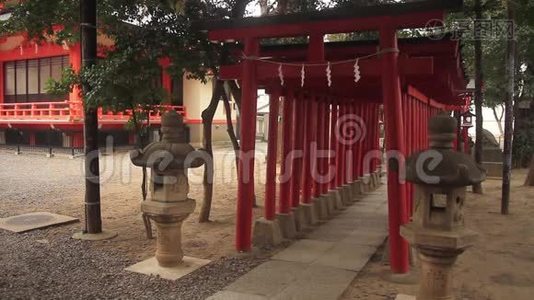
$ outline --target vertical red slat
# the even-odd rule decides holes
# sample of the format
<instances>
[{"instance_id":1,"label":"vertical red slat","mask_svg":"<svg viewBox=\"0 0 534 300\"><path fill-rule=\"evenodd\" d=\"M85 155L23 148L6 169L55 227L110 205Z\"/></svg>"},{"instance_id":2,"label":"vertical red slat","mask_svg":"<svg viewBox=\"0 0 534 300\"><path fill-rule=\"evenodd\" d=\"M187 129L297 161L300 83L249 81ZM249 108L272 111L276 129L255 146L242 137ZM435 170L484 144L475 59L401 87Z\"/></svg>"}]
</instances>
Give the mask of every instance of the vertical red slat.
<instances>
[{"instance_id":1,"label":"vertical red slat","mask_svg":"<svg viewBox=\"0 0 534 300\"><path fill-rule=\"evenodd\" d=\"M335 100L332 103L331 115L330 130L330 148L332 152L330 159L330 164L334 169L333 175L329 188L334 190L337 186L337 172L338 164L337 149L336 130L336 126L338 118L338 106Z\"/></svg>"},{"instance_id":2,"label":"vertical red slat","mask_svg":"<svg viewBox=\"0 0 534 300\"><path fill-rule=\"evenodd\" d=\"M265 193L265 219L270 220L274 220L276 209L276 176L277 162L276 164L277 156L278 127L279 105L280 93L276 90L270 95L269 104L270 107L269 112L269 124L267 158L266 174Z\"/></svg>"},{"instance_id":3,"label":"vertical red slat","mask_svg":"<svg viewBox=\"0 0 534 300\"><path fill-rule=\"evenodd\" d=\"M242 118L241 135L241 155L239 156L238 179L237 217L236 224L236 247L237 251L251 251L252 212L254 195L254 161L256 130L257 98L256 63L251 60L244 60L243 65L242 95L241 114ZM257 56L259 53L259 40L252 38L245 40L245 44L244 51L246 56Z\"/></svg>"},{"instance_id":4,"label":"vertical red slat","mask_svg":"<svg viewBox=\"0 0 534 300\"><path fill-rule=\"evenodd\" d=\"M292 93L290 92L284 99L282 123L283 125L283 136L282 155L280 175L279 212L283 214L287 214L290 213L291 201L290 193L291 189L291 170L292 166L291 163L288 159L293 146L292 147L293 138L292 140L293 126L293 104L294 98Z\"/></svg>"},{"instance_id":5,"label":"vertical red slat","mask_svg":"<svg viewBox=\"0 0 534 300\"><path fill-rule=\"evenodd\" d=\"M387 146L389 151L398 151L401 156L405 151L403 125L404 121L401 113L402 109L401 89L399 72L398 57L398 49L396 29L384 26L380 31L380 46L383 50L387 49L388 51L382 55L382 86L386 124L386 132ZM400 235L400 226L408 221L406 210L405 185L399 181L399 170L395 164L388 163L388 202L389 222L390 262L391 270L395 273L406 273L409 271L408 254L408 244Z\"/></svg>"},{"instance_id":6,"label":"vertical red slat","mask_svg":"<svg viewBox=\"0 0 534 300\"><path fill-rule=\"evenodd\" d=\"M302 165L303 161L302 157L303 145L304 147L305 129L304 124L305 122L306 102L303 94L299 94L295 99L294 118L295 122L293 139L294 143L294 155L291 180L292 207L299 207L300 201L303 174Z\"/></svg>"}]
</instances>

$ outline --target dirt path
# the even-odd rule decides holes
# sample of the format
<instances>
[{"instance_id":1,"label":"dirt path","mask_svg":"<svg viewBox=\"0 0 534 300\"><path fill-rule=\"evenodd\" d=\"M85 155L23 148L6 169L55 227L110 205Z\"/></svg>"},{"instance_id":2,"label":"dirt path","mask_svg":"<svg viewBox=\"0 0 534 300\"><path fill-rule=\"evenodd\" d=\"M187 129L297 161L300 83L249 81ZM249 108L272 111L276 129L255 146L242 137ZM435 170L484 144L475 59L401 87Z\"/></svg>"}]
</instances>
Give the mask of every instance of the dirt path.
<instances>
[{"instance_id":1,"label":"dirt path","mask_svg":"<svg viewBox=\"0 0 534 300\"><path fill-rule=\"evenodd\" d=\"M197 222L202 196L202 170L190 170L190 197L197 200L197 209L183 224L183 250L186 255L211 260L213 264L184 278L177 283L124 271L126 267L153 256L155 251L155 240L147 240L140 212L140 192L141 170L132 166L126 153L118 153L113 156L104 156L102 167L102 205L103 225L105 229L118 232L118 237L109 241L93 242L84 242L71 239L72 234L80 230L83 222L20 234L16 234L0 230L0 299L7 299L95 299L112 298L135 299L204 299L222 288L263 261L261 257L233 257L234 247L236 183L234 152L229 147L218 147L215 151L215 187L212 211L212 222L203 224ZM65 157L46 158L42 155L26 155L16 156L10 152L0 151L0 218L30 212L45 211L83 218L83 192L82 159L69 159ZM264 173L265 166L260 143L259 148L257 169L258 183L256 189L259 204L263 201L264 179L260 178ZM258 207L254 213L259 216L262 210Z\"/></svg>"},{"instance_id":2,"label":"dirt path","mask_svg":"<svg viewBox=\"0 0 534 300\"><path fill-rule=\"evenodd\" d=\"M467 250L459 259L454 270L454 282L457 299L532 300L534 295L534 188L523 187L522 184L526 175L526 170L518 170L514 172L512 189L511 214L507 216L500 215L500 181L488 180L484 184L486 194L482 196L469 193L466 203L466 226L480 233L480 237L475 246ZM371 300L394 299L396 293L415 294L417 286L392 284L382 279L388 268L381 263L381 256L379 252L354 281L351 286L345 293L343 299L362 299Z\"/></svg>"}]
</instances>

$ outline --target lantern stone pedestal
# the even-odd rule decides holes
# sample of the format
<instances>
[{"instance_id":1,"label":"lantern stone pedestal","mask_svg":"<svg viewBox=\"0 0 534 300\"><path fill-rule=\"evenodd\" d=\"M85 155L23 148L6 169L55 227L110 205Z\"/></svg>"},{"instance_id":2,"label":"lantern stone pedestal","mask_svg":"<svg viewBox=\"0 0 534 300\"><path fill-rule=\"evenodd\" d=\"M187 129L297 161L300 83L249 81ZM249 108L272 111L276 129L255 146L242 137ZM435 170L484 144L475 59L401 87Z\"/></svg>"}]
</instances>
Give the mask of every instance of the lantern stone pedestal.
<instances>
[{"instance_id":1,"label":"lantern stone pedestal","mask_svg":"<svg viewBox=\"0 0 534 300\"><path fill-rule=\"evenodd\" d=\"M154 257L151 258L131 266L124 270L147 275L152 276L158 276L164 279L174 281L192 272L209 263L211 261L185 256L184 256L181 263L174 267L160 267L158 260Z\"/></svg>"},{"instance_id":2,"label":"lantern stone pedestal","mask_svg":"<svg viewBox=\"0 0 534 300\"><path fill-rule=\"evenodd\" d=\"M182 223L195 209L196 204L195 200L188 198L189 187L186 169L200 167L204 163L202 151L196 150L186 142L186 131L182 116L178 115L174 110L162 115L162 140L150 144L142 150L131 151L130 155L133 165L151 168L151 176L149 184L150 190L150 199L141 203L141 211L155 224L157 231L156 250L155 257L129 267L125 270L151 275L158 275L164 279L175 280L210 262L208 261L184 256L181 243L181 237Z\"/></svg>"}]
</instances>

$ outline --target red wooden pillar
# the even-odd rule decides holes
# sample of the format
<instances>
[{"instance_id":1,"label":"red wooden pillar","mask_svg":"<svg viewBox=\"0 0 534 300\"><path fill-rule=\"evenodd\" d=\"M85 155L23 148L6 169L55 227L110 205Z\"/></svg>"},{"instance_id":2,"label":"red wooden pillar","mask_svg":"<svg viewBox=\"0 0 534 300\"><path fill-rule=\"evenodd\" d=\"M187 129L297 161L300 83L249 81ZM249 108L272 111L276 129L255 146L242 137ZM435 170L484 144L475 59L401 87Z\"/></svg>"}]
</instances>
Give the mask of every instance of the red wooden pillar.
<instances>
[{"instance_id":1,"label":"red wooden pillar","mask_svg":"<svg viewBox=\"0 0 534 300\"><path fill-rule=\"evenodd\" d=\"M69 102L71 103L70 115L74 118L83 118L83 107L81 95L81 90L79 86L75 85L69 94ZM76 44L69 47L69 63L73 71L78 72L81 70L81 65L82 61L81 54L81 47L79 43Z\"/></svg>"},{"instance_id":2,"label":"red wooden pillar","mask_svg":"<svg viewBox=\"0 0 534 300\"><path fill-rule=\"evenodd\" d=\"M361 132L361 137L357 140L356 145L355 171L355 176L356 180L360 180L363 174L362 170L363 166L363 141L365 137L365 132ZM361 118L363 123L365 124L363 117L362 103L357 103L356 106L356 115L360 118ZM364 130L364 128L361 129Z\"/></svg>"},{"instance_id":3,"label":"red wooden pillar","mask_svg":"<svg viewBox=\"0 0 534 300\"><path fill-rule=\"evenodd\" d=\"M405 144L406 145L405 152L407 158L410 154L410 135L409 124L410 122L408 114L409 114L408 103L408 96L406 93L402 93L401 98L402 96L402 115L404 120L405 120L404 124ZM410 216L410 208L411 204L410 195L410 183L406 183L405 194L406 192L406 212L407 216Z\"/></svg>"},{"instance_id":4,"label":"red wooden pillar","mask_svg":"<svg viewBox=\"0 0 534 300\"><path fill-rule=\"evenodd\" d=\"M291 199L290 195L291 191L291 184L292 162L289 160L293 141L292 137L293 129L293 106L294 99L292 93L288 93L288 95L284 97L283 114L282 118L283 124L283 134L282 157L280 175L279 212L282 214L289 214L291 211Z\"/></svg>"},{"instance_id":5,"label":"red wooden pillar","mask_svg":"<svg viewBox=\"0 0 534 300\"><path fill-rule=\"evenodd\" d=\"M359 179L357 174L358 160L358 146L359 138L360 137L356 136L352 144L352 149L351 147L352 153L352 181L355 181ZM354 101L351 105L351 112L354 116L355 119L359 118L359 116L357 110L357 103L355 98ZM360 132L356 132L357 136L358 135L362 133Z\"/></svg>"},{"instance_id":6,"label":"red wooden pillar","mask_svg":"<svg viewBox=\"0 0 534 300\"><path fill-rule=\"evenodd\" d=\"M293 139L294 143L294 155L291 180L291 191L292 207L295 208L299 206L301 193L303 170L302 171L303 160L302 155L305 137L305 126L304 128L306 109L306 102L303 94L299 94L295 99L294 104L294 118L295 122Z\"/></svg>"},{"instance_id":7,"label":"red wooden pillar","mask_svg":"<svg viewBox=\"0 0 534 300\"><path fill-rule=\"evenodd\" d=\"M312 172L312 162L313 158L311 149L314 135L315 135L316 121L314 109L314 105L315 100L313 96L306 100L305 112L306 118L305 122L306 126L305 135L305 141L303 149L304 151L302 179L302 203L310 204L312 192L313 187Z\"/></svg>"},{"instance_id":8,"label":"red wooden pillar","mask_svg":"<svg viewBox=\"0 0 534 300\"><path fill-rule=\"evenodd\" d=\"M374 102L371 105L371 121L370 125L371 127L371 131L370 140L371 138L372 151L377 151L378 149L377 145L378 131L379 131L378 124L378 115L377 106ZM377 171L377 157L376 159L373 155L373 159L371 162L371 173L373 173Z\"/></svg>"},{"instance_id":9,"label":"red wooden pillar","mask_svg":"<svg viewBox=\"0 0 534 300\"><path fill-rule=\"evenodd\" d=\"M169 68L171 62L169 58L164 58L159 61L160 66L162 67L161 80L162 88L165 89L170 95L172 92L172 79L169 73L168 72L168 66Z\"/></svg>"},{"instance_id":10,"label":"red wooden pillar","mask_svg":"<svg viewBox=\"0 0 534 300\"><path fill-rule=\"evenodd\" d=\"M330 124L332 118L331 111L331 107L330 98L325 98L326 102L324 106L324 124L323 149L326 150L331 151L330 134L331 127ZM328 191L330 183L327 179L330 175L330 153L329 156L323 159L322 164L323 176L326 176L323 183L322 182L322 187L321 194L326 194Z\"/></svg>"},{"instance_id":11,"label":"red wooden pillar","mask_svg":"<svg viewBox=\"0 0 534 300\"><path fill-rule=\"evenodd\" d=\"M4 62L2 61L0 61L0 103L4 103L5 102L4 95L5 95L4 90L5 81L4 76Z\"/></svg>"},{"instance_id":12,"label":"red wooden pillar","mask_svg":"<svg viewBox=\"0 0 534 300\"><path fill-rule=\"evenodd\" d=\"M339 110L338 117L335 127L336 151L337 160L336 161L336 187L339 187L344 184L344 159L345 155L344 150L344 146L342 141L345 137L344 138L344 133L342 128L345 116L345 105L340 102L338 110Z\"/></svg>"},{"instance_id":13,"label":"red wooden pillar","mask_svg":"<svg viewBox=\"0 0 534 300\"><path fill-rule=\"evenodd\" d=\"M468 133L469 127L463 127L462 129L463 133L464 153L469 154L470 154L469 139L469 135Z\"/></svg>"},{"instance_id":14,"label":"red wooden pillar","mask_svg":"<svg viewBox=\"0 0 534 300\"><path fill-rule=\"evenodd\" d=\"M239 157L238 178L237 217L236 224L236 247L237 251L251 251L252 212L254 195L254 160L256 129L257 97L256 66L254 60L244 60L243 65L243 77L241 87L242 93L241 116L242 127L240 126L241 149ZM247 38L244 43L244 52L246 56L255 56L259 55L259 41L254 38Z\"/></svg>"},{"instance_id":15,"label":"red wooden pillar","mask_svg":"<svg viewBox=\"0 0 534 300\"><path fill-rule=\"evenodd\" d=\"M367 151L368 130L366 127L366 130L361 142L361 150L360 154L361 158L361 177L363 177L368 174L368 170L366 170L365 158ZM367 109L367 103L362 103L361 111L362 113L362 118L365 124L369 123L368 122Z\"/></svg>"},{"instance_id":16,"label":"red wooden pillar","mask_svg":"<svg viewBox=\"0 0 534 300\"><path fill-rule=\"evenodd\" d=\"M315 146L314 148L316 152L312 167L312 175L314 187L313 192L314 190L313 197L317 198L322 194L323 190L323 183L321 179L325 172L323 166L324 155L323 151L325 150L324 140L325 136L325 126L324 126L326 115L325 109L326 105L325 104L324 99L318 97L316 100L316 108L315 115L317 119L315 126L317 126L315 137Z\"/></svg>"},{"instance_id":17,"label":"red wooden pillar","mask_svg":"<svg viewBox=\"0 0 534 300\"><path fill-rule=\"evenodd\" d=\"M279 108L280 92L276 89L270 96L269 104L270 108L269 113L269 123L267 157L265 193L265 210L264 215L266 220L274 220L276 212L276 180L277 158L278 124Z\"/></svg>"},{"instance_id":18,"label":"red wooden pillar","mask_svg":"<svg viewBox=\"0 0 534 300\"><path fill-rule=\"evenodd\" d=\"M338 106L335 100L332 103L331 111L330 134L330 151L331 149L330 165L332 165L334 169L333 175L329 187L331 190L337 188L337 168L339 167L338 162L337 143L336 132L336 128L338 120Z\"/></svg>"},{"instance_id":19,"label":"red wooden pillar","mask_svg":"<svg viewBox=\"0 0 534 300\"><path fill-rule=\"evenodd\" d=\"M309 188L311 192L310 203L311 201L311 197L315 197L318 193L317 188L317 178L315 173L318 167L318 161L317 152L319 148L319 130L318 126L321 122L319 116L319 97L315 96L312 103L312 123L311 125L312 129L312 133L310 149L310 171L308 175L310 178L310 186Z\"/></svg>"},{"instance_id":20,"label":"red wooden pillar","mask_svg":"<svg viewBox=\"0 0 534 300\"><path fill-rule=\"evenodd\" d=\"M386 135L388 151L398 151L401 157L405 152L402 111L400 78L399 76L397 34L395 28L383 27L380 31L380 48L385 52L382 56L382 83L386 129ZM408 244L400 235L400 226L408 221L406 210L405 185L399 181L399 163L389 159L388 164L388 201L389 223L389 240L390 262L391 270L395 273L405 273L409 271L408 256Z\"/></svg>"},{"instance_id":21,"label":"red wooden pillar","mask_svg":"<svg viewBox=\"0 0 534 300\"><path fill-rule=\"evenodd\" d=\"M80 149L84 147L84 137L83 132L74 132L72 135L72 147L78 149Z\"/></svg>"}]
</instances>

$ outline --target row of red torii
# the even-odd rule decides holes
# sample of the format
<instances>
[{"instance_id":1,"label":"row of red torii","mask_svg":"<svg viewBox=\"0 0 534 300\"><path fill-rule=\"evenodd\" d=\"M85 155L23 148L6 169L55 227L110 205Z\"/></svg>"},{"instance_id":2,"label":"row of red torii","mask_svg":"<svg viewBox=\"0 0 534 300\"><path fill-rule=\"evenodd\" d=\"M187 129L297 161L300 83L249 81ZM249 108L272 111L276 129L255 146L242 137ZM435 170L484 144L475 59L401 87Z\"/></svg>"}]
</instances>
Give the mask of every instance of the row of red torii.
<instances>
[{"instance_id":1,"label":"row of red torii","mask_svg":"<svg viewBox=\"0 0 534 300\"><path fill-rule=\"evenodd\" d=\"M252 234L254 187L254 157L256 128L257 90L264 87L270 96L270 113L264 218L269 221L283 215L291 215L294 208L311 204L313 200L339 187L381 171L381 155L376 154L380 146L381 124L384 124L385 143L389 161L387 165L388 213L390 263L393 273L404 273L408 271L408 243L400 236L399 227L408 221L412 210L413 189L398 177L404 164L403 157L427 147L427 123L429 118L440 111L464 110L466 81L462 67L459 43L445 35L440 38L397 39L397 29L420 28L444 19L446 10L459 8L462 1L440 1L436 0L360 7L316 13L209 22L206 26L211 41L233 43L240 41L233 51L238 64L220 67L219 78L227 80L239 80L242 91L240 138L242 154L239 159L236 231L236 247L238 251L250 251L252 244ZM379 35L379 41L325 43L325 34L375 30ZM261 44L261 38L308 36L308 44L266 46ZM281 154L279 185L277 192L277 154ZM279 114L280 110L282 135L278 137ZM282 153L277 153L279 139ZM303 155L292 155L300 150Z\"/></svg>"}]
</instances>

